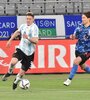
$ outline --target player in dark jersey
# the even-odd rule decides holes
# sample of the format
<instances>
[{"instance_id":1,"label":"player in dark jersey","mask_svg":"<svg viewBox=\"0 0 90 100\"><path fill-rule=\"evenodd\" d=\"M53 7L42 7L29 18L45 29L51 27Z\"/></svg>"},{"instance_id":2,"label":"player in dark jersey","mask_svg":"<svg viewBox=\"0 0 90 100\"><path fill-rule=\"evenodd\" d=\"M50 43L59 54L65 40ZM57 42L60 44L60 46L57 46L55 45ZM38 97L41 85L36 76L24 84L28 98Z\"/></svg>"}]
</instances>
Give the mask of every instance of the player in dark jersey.
<instances>
[{"instance_id":1,"label":"player in dark jersey","mask_svg":"<svg viewBox=\"0 0 90 100\"><path fill-rule=\"evenodd\" d=\"M78 40L76 44L75 51L76 58L73 63L73 66L71 70L70 74L68 78L64 83L64 85L69 86L71 83L71 81L76 73L79 65L80 65L81 69L82 69L87 72L90 73L90 67L85 64L85 63L90 57L90 12L89 12L82 14L82 24L77 27L74 32L74 34L70 35L70 38L73 39L77 38Z\"/></svg>"}]
</instances>

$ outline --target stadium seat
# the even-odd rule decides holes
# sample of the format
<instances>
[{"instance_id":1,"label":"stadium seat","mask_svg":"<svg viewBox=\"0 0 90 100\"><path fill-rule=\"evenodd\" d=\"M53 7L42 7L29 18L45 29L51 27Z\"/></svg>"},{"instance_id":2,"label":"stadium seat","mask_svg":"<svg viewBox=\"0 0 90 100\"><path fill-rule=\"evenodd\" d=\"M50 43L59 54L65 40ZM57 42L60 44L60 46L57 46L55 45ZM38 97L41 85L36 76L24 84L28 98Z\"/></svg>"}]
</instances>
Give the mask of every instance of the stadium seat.
<instances>
[{"instance_id":1,"label":"stadium seat","mask_svg":"<svg viewBox=\"0 0 90 100\"><path fill-rule=\"evenodd\" d=\"M54 14L55 12L55 3L48 3L48 1L45 5L45 14Z\"/></svg>"},{"instance_id":2,"label":"stadium seat","mask_svg":"<svg viewBox=\"0 0 90 100\"><path fill-rule=\"evenodd\" d=\"M18 14L21 15L25 15L28 11L30 4L17 4Z\"/></svg>"},{"instance_id":3,"label":"stadium seat","mask_svg":"<svg viewBox=\"0 0 90 100\"><path fill-rule=\"evenodd\" d=\"M74 5L74 13L82 13L82 8L83 10L82 6L82 3L80 2L75 2Z\"/></svg>"},{"instance_id":4,"label":"stadium seat","mask_svg":"<svg viewBox=\"0 0 90 100\"><path fill-rule=\"evenodd\" d=\"M84 2L90 2L90 0L81 0Z\"/></svg>"},{"instance_id":5,"label":"stadium seat","mask_svg":"<svg viewBox=\"0 0 90 100\"><path fill-rule=\"evenodd\" d=\"M22 1L18 0L9 0L9 3L20 3ZM25 1L26 1L27 0L25 0Z\"/></svg>"},{"instance_id":6,"label":"stadium seat","mask_svg":"<svg viewBox=\"0 0 90 100\"><path fill-rule=\"evenodd\" d=\"M15 4L6 4L6 14L9 15L15 15Z\"/></svg>"},{"instance_id":7,"label":"stadium seat","mask_svg":"<svg viewBox=\"0 0 90 100\"><path fill-rule=\"evenodd\" d=\"M7 3L7 0L0 0L0 3Z\"/></svg>"},{"instance_id":8,"label":"stadium seat","mask_svg":"<svg viewBox=\"0 0 90 100\"><path fill-rule=\"evenodd\" d=\"M56 3L55 6L55 13L58 14L65 13L66 11L66 6L67 8L66 3Z\"/></svg>"},{"instance_id":9,"label":"stadium seat","mask_svg":"<svg viewBox=\"0 0 90 100\"><path fill-rule=\"evenodd\" d=\"M32 0L22 0L22 3L32 3L34 1Z\"/></svg>"},{"instance_id":10,"label":"stadium seat","mask_svg":"<svg viewBox=\"0 0 90 100\"><path fill-rule=\"evenodd\" d=\"M70 13L68 14L73 13L73 3L71 2L69 3L67 3L67 13Z\"/></svg>"},{"instance_id":11,"label":"stadium seat","mask_svg":"<svg viewBox=\"0 0 90 100\"><path fill-rule=\"evenodd\" d=\"M37 2L41 3L45 1L46 0L32 0L33 2Z\"/></svg>"},{"instance_id":12,"label":"stadium seat","mask_svg":"<svg viewBox=\"0 0 90 100\"><path fill-rule=\"evenodd\" d=\"M54 2L58 0L43 0L46 1L47 3L50 2Z\"/></svg>"},{"instance_id":13,"label":"stadium seat","mask_svg":"<svg viewBox=\"0 0 90 100\"><path fill-rule=\"evenodd\" d=\"M67 3L72 1L70 0L56 0L62 2L67 2Z\"/></svg>"},{"instance_id":14,"label":"stadium seat","mask_svg":"<svg viewBox=\"0 0 90 100\"><path fill-rule=\"evenodd\" d=\"M86 3L88 2L84 2L83 5L83 12L85 12L90 11L90 2Z\"/></svg>"},{"instance_id":15,"label":"stadium seat","mask_svg":"<svg viewBox=\"0 0 90 100\"><path fill-rule=\"evenodd\" d=\"M31 11L35 14L43 14L44 12L44 4L42 3L33 3L32 5L31 3L30 10Z\"/></svg>"},{"instance_id":16,"label":"stadium seat","mask_svg":"<svg viewBox=\"0 0 90 100\"><path fill-rule=\"evenodd\" d=\"M0 15L4 15L5 9L5 4L0 4Z\"/></svg>"},{"instance_id":17,"label":"stadium seat","mask_svg":"<svg viewBox=\"0 0 90 100\"><path fill-rule=\"evenodd\" d=\"M69 0L72 2L78 2L76 3L81 2L84 0Z\"/></svg>"}]
</instances>

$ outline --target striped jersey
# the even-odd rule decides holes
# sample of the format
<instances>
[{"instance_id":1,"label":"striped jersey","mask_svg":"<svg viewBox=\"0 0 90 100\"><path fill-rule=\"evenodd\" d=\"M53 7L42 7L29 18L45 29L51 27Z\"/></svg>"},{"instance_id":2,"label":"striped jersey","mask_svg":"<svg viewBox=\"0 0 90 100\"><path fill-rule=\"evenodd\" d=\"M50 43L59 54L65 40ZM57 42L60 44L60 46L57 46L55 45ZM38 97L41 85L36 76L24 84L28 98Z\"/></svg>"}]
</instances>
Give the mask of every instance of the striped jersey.
<instances>
[{"instance_id":1,"label":"striped jersey","mask_svg":"<svg viewBox=\"0 0 90 100\"><path fill-rule=\"evenodd\" d=\"M28 56L32 55L35 51L35 44L31 43L28 39L23 38L23 34L27 34L29 38L36 37L38 37L39 33L39 30L36 24L32 23L34 24L32 24L29 26L26 25L28 24L22 24L19 28L18 30L21 34L21 40L17 48L19 48L21 50Z\"/></svg>"}]
</instances>

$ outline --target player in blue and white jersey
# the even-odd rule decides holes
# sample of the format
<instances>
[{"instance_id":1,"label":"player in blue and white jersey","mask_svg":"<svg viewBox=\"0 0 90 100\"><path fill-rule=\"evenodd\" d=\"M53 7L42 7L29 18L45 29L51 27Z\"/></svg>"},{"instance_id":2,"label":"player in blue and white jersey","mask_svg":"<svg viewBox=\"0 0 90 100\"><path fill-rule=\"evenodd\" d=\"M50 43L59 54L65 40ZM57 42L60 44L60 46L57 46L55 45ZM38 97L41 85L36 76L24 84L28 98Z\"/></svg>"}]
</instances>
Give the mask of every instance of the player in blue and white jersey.
<instances>
[{"instance_id":1,"label":"player in blue and white jersey","mask_svg":"<svg viewBox=\"0 0 90 100\"><path fill-rule=\"evenodd\" d=\"M34 16L32 12L28 12L26 15L26 24L22 24L18 30L14 32L14 33L11 37L7 43L7 47L9 47L11 43L12 40L16 37L21 34L21 40L18 46L17 47L15 52L12 57L8 71L3 77L2 79L3 81L7 80L7 76L8 78L13 72L14 66L18 63L16 62L21 61L22 66L19 73L17 75L13 83L13 89L16 89L17 87L18 82L20 81L22 77L25 73L31 66L31 63L34 59L35 47L38 42L38 40L39 30L37 26L34 22Z\"/></svg>"},{"instance_id":2,"label":"player in blue and white jersey","mask_svg":"<svg viewBox=\"0 0 90 100\"><path fill-rule=\"evenodd\" d=\"M90 67L84 63L90 58L90 12L88 12L83 14L82 15L82 24L77 27L74 32L74 34L70 35L70 38L73 39L77 38L78 40L76 44L75 51L76 58L73 63L73 66L71 70L68 78L64 83L64 85L69 86L71 83L71 81L76 73L79 65L80 65L81 69L82 69L87 72L90 73Z\"/></svg>"}]
</instances>

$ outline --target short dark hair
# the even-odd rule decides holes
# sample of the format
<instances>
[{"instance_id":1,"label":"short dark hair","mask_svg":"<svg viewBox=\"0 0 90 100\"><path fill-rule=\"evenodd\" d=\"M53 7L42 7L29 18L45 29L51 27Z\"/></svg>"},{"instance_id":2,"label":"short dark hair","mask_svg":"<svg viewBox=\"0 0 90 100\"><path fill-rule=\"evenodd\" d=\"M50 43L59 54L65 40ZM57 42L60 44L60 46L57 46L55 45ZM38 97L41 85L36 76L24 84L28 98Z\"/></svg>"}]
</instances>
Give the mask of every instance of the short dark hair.
<instances>
[{"instance_id":1,"label":"short dark hair","mask_svg":"<svg viewBox=\"0 0 90 100\"><path fill-rule=\"evenodd\" d=\"M28 12L27 11L26 16L32 16L34 19L34 14L32 12Z\"/></svg>"},{"instance_id":2,"label":"short dark hair","mask_svg":"<svg viewBox=\"0 0 90 100\"><path fill-rule=\"evenodd\" d=\"M88 18L90 18L90 12L85 12L84 15Z\"/></svg>"}]
</instances>

